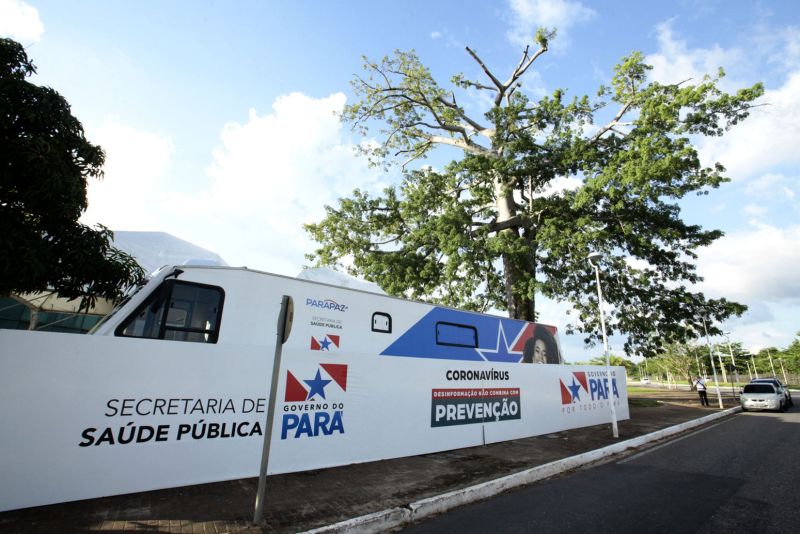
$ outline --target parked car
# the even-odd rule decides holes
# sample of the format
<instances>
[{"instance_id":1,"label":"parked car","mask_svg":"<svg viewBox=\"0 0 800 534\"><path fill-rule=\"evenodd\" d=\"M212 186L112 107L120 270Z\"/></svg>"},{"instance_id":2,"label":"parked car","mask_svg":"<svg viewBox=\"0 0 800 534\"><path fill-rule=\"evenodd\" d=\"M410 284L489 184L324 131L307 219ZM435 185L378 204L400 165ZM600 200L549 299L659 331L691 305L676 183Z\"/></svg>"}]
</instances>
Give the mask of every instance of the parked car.
<instances>
[{"instance_id":1,"label":"parked car","mask_svg":"<svg viewBox=\"0 0 800 534\"><path fill-rule=\"evenodd\" d=\"M770 383L760 382L756 383L750 383L744 386L740 399L742 411L755 410L770 410L783 411L786 407L784 395L776 386Z\"/></svg>"},{"instance_id":2,"label":"parked car","mask_svg":"<svg viewBox=\"0 0 800 534\"><path fill-rule=\"evenodd\" d=\"M793 406L793 401L790 390L780 381L776 378L757 378L751 380L750 383L766 383L774 385L784 396L784 402L787 407Z\"/></svg>"},{"instance_id":3,"label":"parked car","mask_svg":"<svg viewBox=\"0 0 800 534\"><path fill-rule=\"evenodd\" d=\"M643 377L640 381L641 384L650 384L651 382L651 380L647 377Z\"/></svg>"}]
</instances>

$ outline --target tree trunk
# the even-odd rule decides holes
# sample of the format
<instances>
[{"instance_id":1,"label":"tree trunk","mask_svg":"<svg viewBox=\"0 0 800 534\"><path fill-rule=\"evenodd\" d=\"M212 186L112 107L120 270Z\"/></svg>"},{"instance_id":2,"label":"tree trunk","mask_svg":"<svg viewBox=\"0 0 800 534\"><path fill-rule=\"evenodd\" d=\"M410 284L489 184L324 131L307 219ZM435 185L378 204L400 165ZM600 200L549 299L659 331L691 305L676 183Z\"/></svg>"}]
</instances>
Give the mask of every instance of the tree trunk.
<instances>
[{"instance_id":1,"label":"tree trunk","mask_svg":"<svg viewBox=\"0 0 800 534\"><path fill-rule=\"evenodd\" d=\"M507 255L503 255L504 279L508 312L509 318L519 319L529 321L534 321L534 304L533 300L514 293L513 286L522 276L517 266L511 258Z\"/></svg>"},{"instance_id":2,"label":"tree trunk","mask_svg":"<svg viewBox=\"0 0 800 534\"><path fill-rule=\"evenodd\" d=\"M515 284L526 276L517 260L508 254L503 254L504 283L509 317L529 321L533 321L535 317L533 300L524 296L516 294L513 289ZM497 222L501 223L509 220L516 216L516 206L511 188L506 187L500 177L496 177L494 183L496 208L498 213ZM519 231L517 227L502 229L499 234L509 234L519 238Z\"/></svg>"}]
</instances>

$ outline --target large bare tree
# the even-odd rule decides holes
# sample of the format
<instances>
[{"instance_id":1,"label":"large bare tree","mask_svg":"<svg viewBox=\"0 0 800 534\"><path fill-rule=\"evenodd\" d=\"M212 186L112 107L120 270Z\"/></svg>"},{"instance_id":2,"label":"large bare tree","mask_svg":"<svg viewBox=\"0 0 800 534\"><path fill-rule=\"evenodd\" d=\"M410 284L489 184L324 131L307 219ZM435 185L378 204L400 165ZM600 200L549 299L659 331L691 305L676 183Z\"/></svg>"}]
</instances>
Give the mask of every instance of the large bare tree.
<instances>
[{"instance_id":1,"label":"large bare tree","mask_svg":"<svg viewBox=\"0 0 800 534\"><path fill-rule=\"evenodd\" d=\"M473 309L501 308L517 319L536 320L535 295L570 301L577 313L570 327L587 333L587 343L598 335L593 275L585 259L590 250L604 253L606 295L613 307L609 330L628 334L628 350L651 355L665 341L683 340L686 324L695 324L703 314L718 320L744 312L745 306L722 299L708 299L686 287L700 280L693 263L696 250L723 235L682 221L678 200L690 193L704 194L727 180L721 164L703 168L691 140L699 136L717 136L746 117L764 88L759 84L730 95L717 88L718 77L666 86L647 79L649 67L638 52L620 60L610 87L600 87L595 98L585 96L569 98L560 89L534 103L521 89L523 78L547 50L552 34L541 29L508 76L499 76L468 46L465 53L478 65L484 77L475 81L456 74L449 89L442 88L414 52L397 52L378 61L364 60L365 74L352 82L358 100L344 109L343 118L366 135L377 127L380 143L362 147L375 164L399 163L404 171L404 181L376 198L358 190L336 207L328 207L325 219L306 228L321 245L311 257L321 264L335 265L345 255L353 258L351 270L378 283L392 293ZM438 171L419 163L433 148L444 145L460 149L462 156ZM458 99L470 90L491 94L491 104L482 116L470 115ZM576 187L557 187L567 181Z\"/></svg>"}]
</instances>

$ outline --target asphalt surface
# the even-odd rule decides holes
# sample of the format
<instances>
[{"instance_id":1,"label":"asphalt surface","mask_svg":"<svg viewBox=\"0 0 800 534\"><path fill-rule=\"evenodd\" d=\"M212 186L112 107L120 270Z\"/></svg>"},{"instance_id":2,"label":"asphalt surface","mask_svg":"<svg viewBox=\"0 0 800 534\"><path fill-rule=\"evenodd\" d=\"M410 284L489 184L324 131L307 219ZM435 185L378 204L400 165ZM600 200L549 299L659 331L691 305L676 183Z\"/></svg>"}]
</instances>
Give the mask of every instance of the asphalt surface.
<instances>
[{"instance_id":1,"label":"asphalt surface","mask_svg":"<svg viewBox=\"0 0 800 534\"><path fill-rule=\"evenodd\" d=\"M800 434L800 409L794 407L789 413L749 413L732 416L675 439L619 460L540 483L444 514L403 531L414 534L448 532L473 533L484 532L563 532L654 533L743 532L778 533L797 532L800 527L800 495L797 490L800 471L796 448Z\"/></svg>"},{"instance_id":2,"label":"asphalt surface","mask_svg":"<svg viewBox=\"0 0 800 534\"><path fill-rule=\"evenodd\" d=\"M315 528L409 503L497 478L614 443L609 424L483 446L413 457L268 477L265 515L262 524L251 525L257 482L255 478L109 497L0 513L0 532L114 532L134 530L181 533L296 532ZM620 422L620 439L628 439L720 411L715 404L708 408L701 408L696 394L686 391L670 391L654 388L645 396L661 399L662 403L654 407L638 406L635 399L643 395L631 394L631 419ZM726 398L726 408L734 404L733 399Z\"/></svg>"}]
</instances>

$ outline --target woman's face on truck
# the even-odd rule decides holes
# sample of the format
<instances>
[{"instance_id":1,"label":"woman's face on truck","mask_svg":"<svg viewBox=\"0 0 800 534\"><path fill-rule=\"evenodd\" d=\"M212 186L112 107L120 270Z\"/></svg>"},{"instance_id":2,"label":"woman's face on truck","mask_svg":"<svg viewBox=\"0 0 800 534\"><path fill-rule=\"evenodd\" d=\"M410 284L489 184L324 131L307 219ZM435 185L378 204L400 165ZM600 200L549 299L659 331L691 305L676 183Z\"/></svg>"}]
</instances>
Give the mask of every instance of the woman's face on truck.
<instances>
[{"instance_id":1,"label":"woman's face on truck","mask_svg":"<svg viewBox=\"0 0 800 534\"><path fill-rule=\"evenodd\" d=\"M547 363L547 352L546 345L544 341L540 339L535 340L534 348L533 363Z\"/></svg>"}]
</instances>

